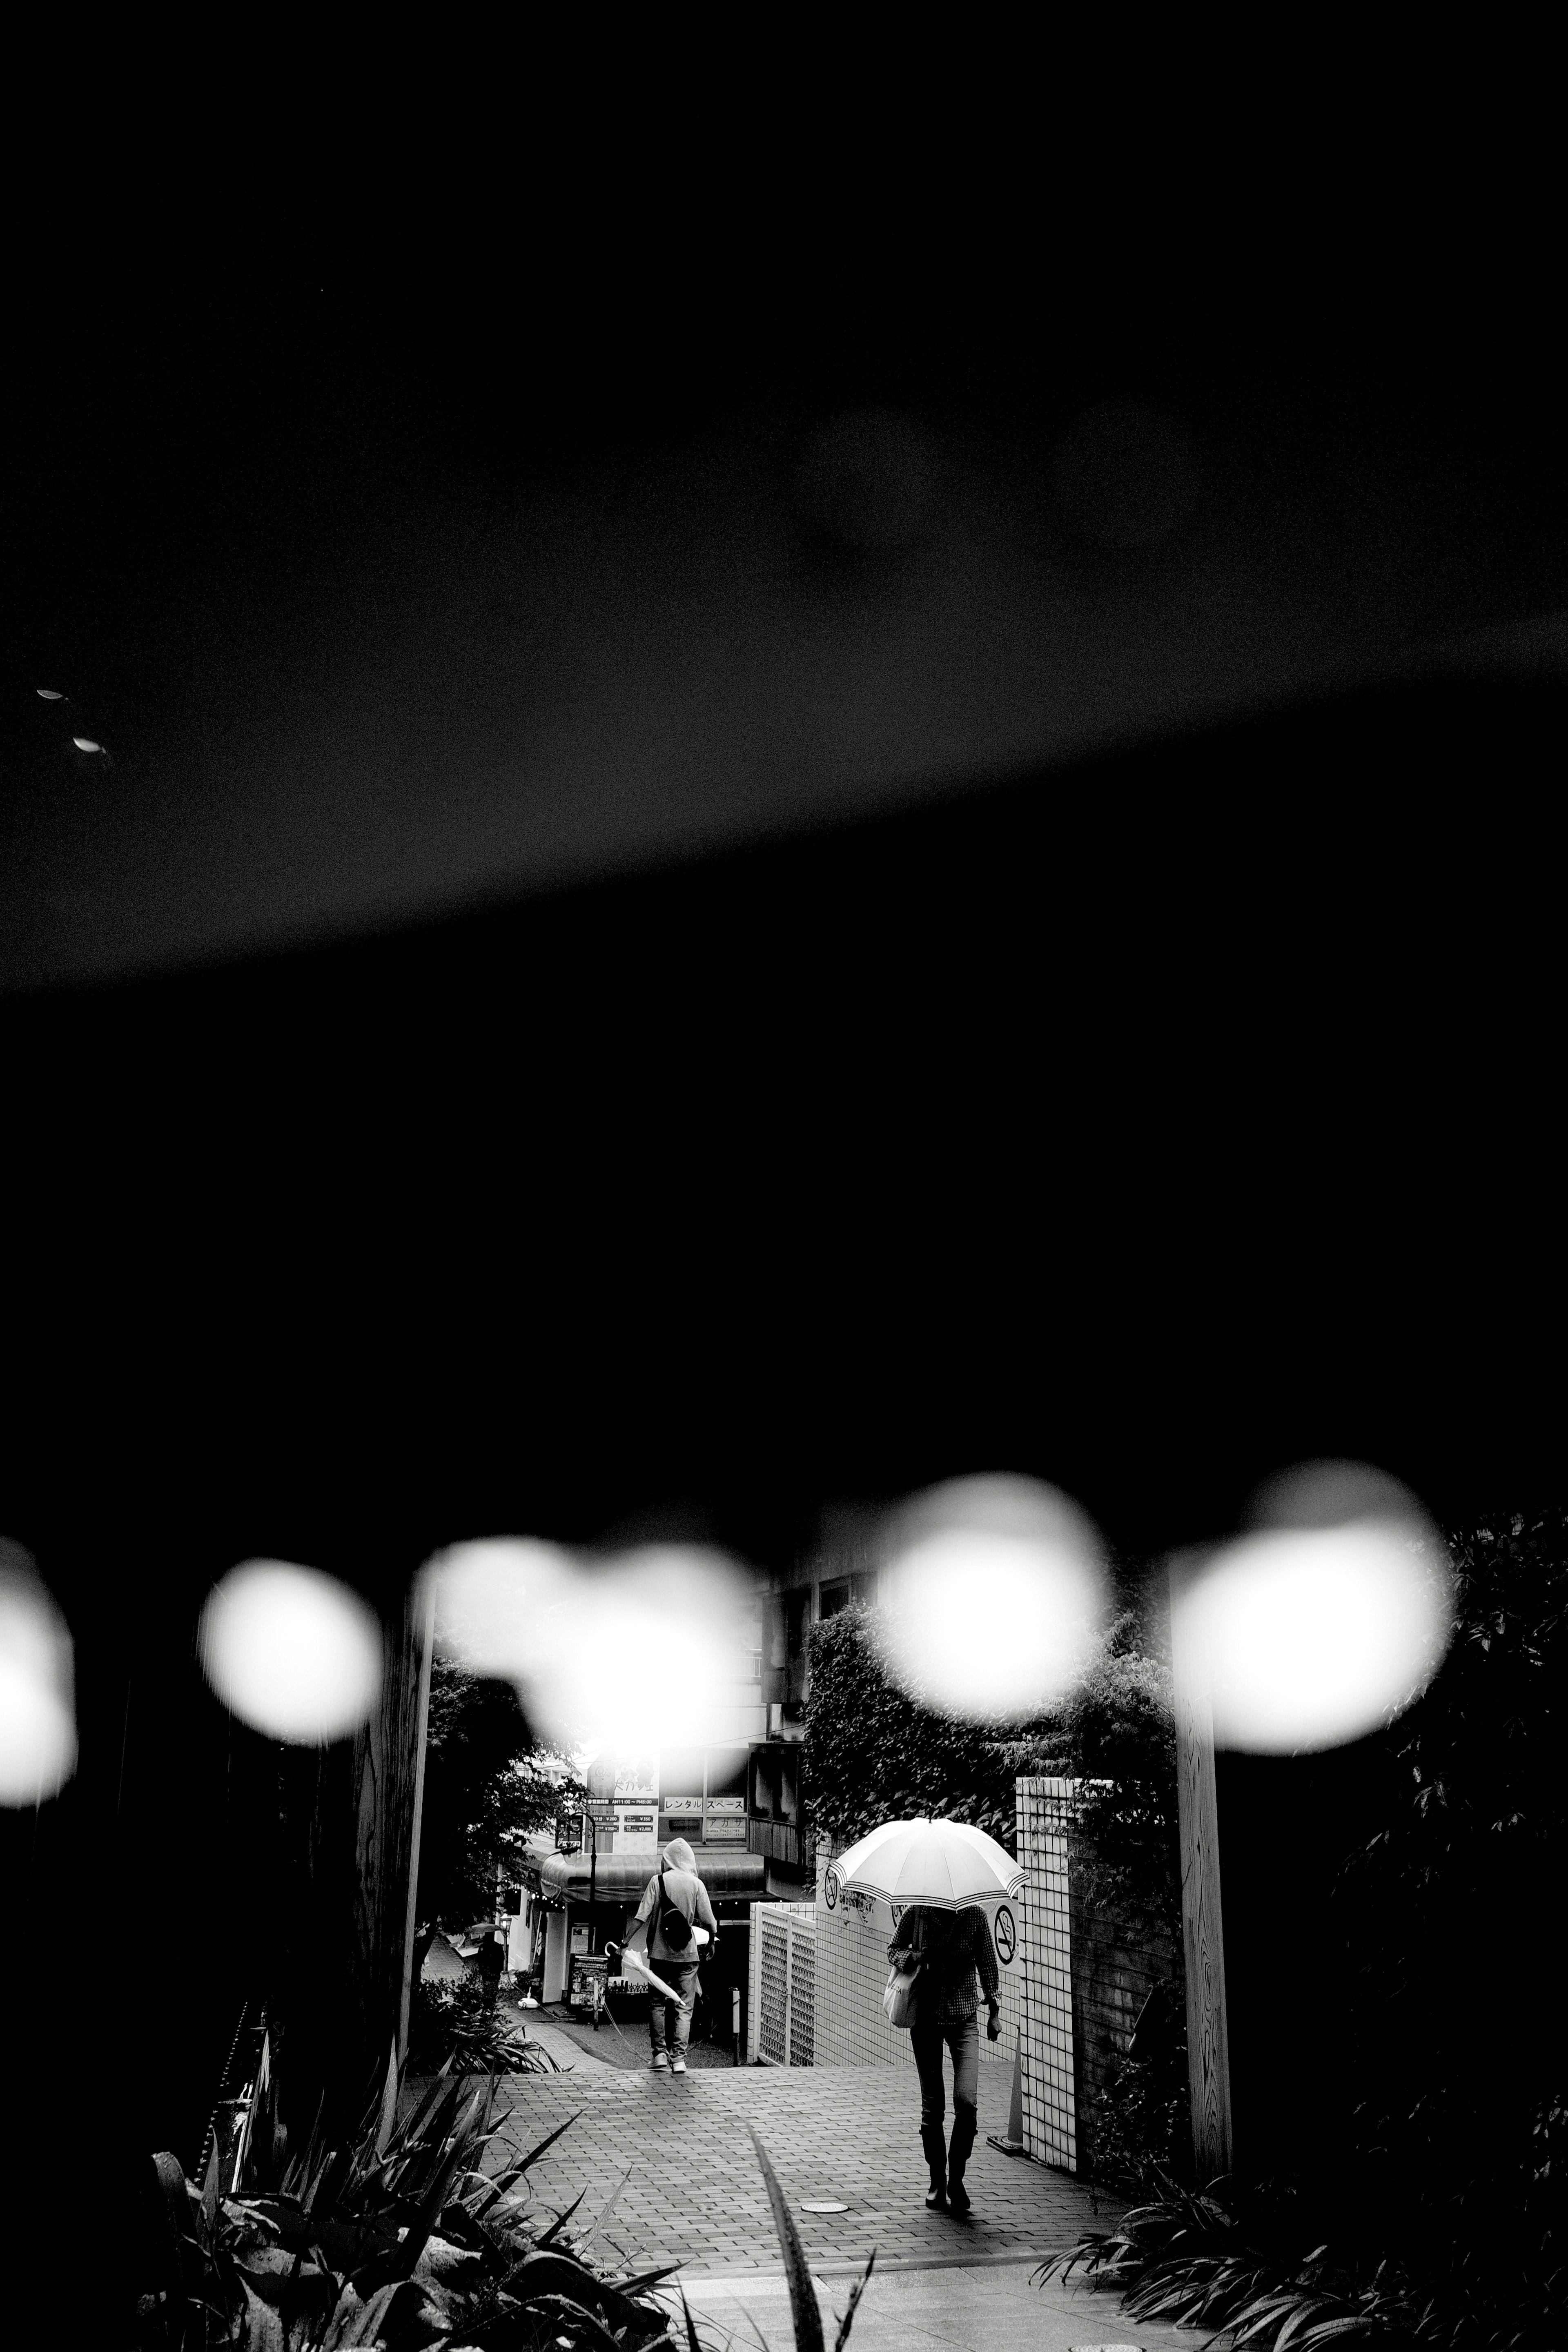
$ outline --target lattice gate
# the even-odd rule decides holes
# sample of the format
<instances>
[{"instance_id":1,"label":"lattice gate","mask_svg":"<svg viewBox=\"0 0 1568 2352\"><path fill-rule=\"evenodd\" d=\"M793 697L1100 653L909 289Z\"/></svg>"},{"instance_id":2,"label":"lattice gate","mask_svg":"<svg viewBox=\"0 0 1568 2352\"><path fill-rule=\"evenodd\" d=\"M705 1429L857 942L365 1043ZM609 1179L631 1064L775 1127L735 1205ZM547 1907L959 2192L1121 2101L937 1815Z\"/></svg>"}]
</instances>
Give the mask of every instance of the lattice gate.
<instances>
[{"instance_id":1,"label":"lattice gate","mask_svg":"<svg viewBox=\"0 0 1568 2352\"><path fill-rule=\"evenodd\" d=\"M814 2007L816 1966L816 1906L758 1903L752 1906L748 2060L783 2066L812 2065L815 2054Z\"/></svg>"}]
</instances>

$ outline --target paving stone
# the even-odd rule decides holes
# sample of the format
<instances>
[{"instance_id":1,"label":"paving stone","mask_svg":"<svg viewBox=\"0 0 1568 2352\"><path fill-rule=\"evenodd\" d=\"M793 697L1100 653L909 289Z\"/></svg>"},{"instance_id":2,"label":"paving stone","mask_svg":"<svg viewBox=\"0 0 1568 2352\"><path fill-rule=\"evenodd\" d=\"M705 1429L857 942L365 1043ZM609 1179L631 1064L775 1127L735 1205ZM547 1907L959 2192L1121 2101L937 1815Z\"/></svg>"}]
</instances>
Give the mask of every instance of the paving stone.
<instances>
[{"instance_id":1,"label":"paving stone","mask_svg":"<svg viewBox=\"0 0 1568 2352\"><path fill-rule=\"evenodd\" d=\"M577 2120L528 2175L538 2207L560 2211L584 2191L576 2226L586 2229L631 2167L612 2218L613 2243L641 2266L679 2259L690 2276L780 2262L771 2211L747 2127L755 2126L786 2192L812 2263L859 2263L875 2244L879 2268L888 2263L984 2261L1069 2246L1084 2230L1107 2227L1122 2207L1100 2200L1072 2177L988 2148L985 2133L1005 2130L1012 2084L1006 2069L981 2068L980 2136L967 2177L976 2212L968 2223L926 2211L915 2081L905 2067L714 2070L679 2079L599 2067L572 2076L514 2077L498 2088L497 2121L503 2126L486 2159L497 2170L572 2116ZM843 2200L843 2215L807 2215L799 2210L808 2197Z\"/></svg>"}]
</instances>

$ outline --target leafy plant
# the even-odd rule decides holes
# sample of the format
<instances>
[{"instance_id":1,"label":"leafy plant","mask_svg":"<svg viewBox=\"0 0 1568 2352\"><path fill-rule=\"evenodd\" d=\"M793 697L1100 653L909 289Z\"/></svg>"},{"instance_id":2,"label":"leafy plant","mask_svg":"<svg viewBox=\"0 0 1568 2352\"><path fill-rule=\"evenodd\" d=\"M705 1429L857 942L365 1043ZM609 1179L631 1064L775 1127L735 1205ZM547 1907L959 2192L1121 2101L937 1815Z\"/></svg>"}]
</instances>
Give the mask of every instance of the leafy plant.
<instances>
[{"instance_id":1,"label":"leafy plant","mask_svg":"<svg viewBox=\"0 0 1568 2352\"><path fill-rule=\"evenodd\" d=\"M1084 2234L1072 2251L1053 2256L1030 2275L1040 2287L1081 2267L1092 2284L1119 2290L1124 2310L1134 2320L1206 2327L1258 2352L1311 2352L1331 2340L1423 2347L1447 2341L1433 2330L1433 2314L1405 2280L1384 2263L1371 2279L1361 2279L1331 2263L1326 2245L1283 2259L1219 2200L1217 2182L1200 2194L1167 2181L1161 2197L1129 2212L1112 2231Z\"/></svg>"},{"instance_id":2,"label":"leafy plant","mask_svg":"<svg viewBox=\"0 0 1568 2352\"><path fill-rule=\"evenodd\" d=\"M1346 1991L1342 2011L1347 2074L1362 2089L1344 2156L1357 2210L1375 2214L1384 2242L1431 2287L1456 2342L1483 2347L1556 2344L1564 2280L1562 2120L1568 2105L1568 2063L1561 2003L1548 1994L1519 2025L1493 2011L1487 1990L1497 1970L1540 1956L1541 1892L1559 1873L1568 1822L1568 1735L1560 1695L1568 1665L1568 1510L1502 1513L1447 1535L1456 1576L1454 1638L1431 1688L1376 1744L1386 1778L1382 1826L1343 1868L1334 1895Z\"/></svg>"},{"instance_id":3,"label":"leafy plant","mask_svg":"<svg viewBox=\"0 0 1568 2352\"><path fill-rule=\"evenodd\" d=\"M654 2290L670 2270L616 2278L566 2235L575 2206L544 2219L527 2210L529 2172L570 2122L490 2178L479 2169L492 2130L493 2074L470 2090L450 2067L436 2078L400 2124L403 2083L395 2060L351 2147L329 2148L316 2131L304 2149L291 2158L275 2127L275 2084L265 2053L238 2146L226 2158L216 2147L202 2187L180 2179L173 2158L158 2160L183 2205L178 2284L140 2305L138 2343L147 2352L332 2352L348 2346L419 2347L452 2343L484 2352L531 2352L548 2343L569 2352L648 2352L669 2338L670 2312ZM232 2163L239 2185L226 2194L223 2175Z\"/></svg>"},{"instance_id":4,"label":"leafy plant","mask_svg":"<svg viewBox=\"0 0 1568 2352\"><path fill-rule=\"evenodd\" d=\"M559 2072L554 2061L539 2042L528 2039L521 2023L498 2008L489 1989L479 1979L466 1978L446 1981L421 1981L412 1989L409 2026L409 2072L415 2075L428 2075L449 2064L455 2074Z\"/></svg>"},{"instance_id":5,"label":"leafy plant","mask_svg":"<svg viewBox=\"0 0 1568 2352\"><path fill-rule=\"evenodd\" d=\"M395 2056L351 2147L327 2147L317 2126L305 2148L291 2157L277 2121L276 2078L266 2044L239 2137L228 2150L216 2145L201 2188L184 2179L174 2157L154 2158L159 2189L169 2206L172 2284L137 2305L137 2352L331 2352L355 2346L405 2352L438 2346L476 2352L681 2352L663 2286L678 2266L617 2276L594 2260L588 2247L616 2197L577 2239L568 2231L580 2201L546 2218L528 2210L527 2174L577 2118L572 2117L494 2176L482 2172L497 2078L493 2074L471 2090L448 2064L398 2122L405 2084ZM755 2132L752 2136L785 2262L798 2352L825 2352L822 2325L804 2250L778 2179ZM844 2352L875 2252L849 2296L833 2352ZM685 2352L709 2352L681 2294Z\"/></svg>"},{"instance_id":6,"label":"leafy plant","mask_svg":"<svg viewBox=\"0 0 1568 2352\"><path fill-rule=\"evenodd\" d=\"M822 2321L805 2250L782 2186L755 2129L748 2126L766 2187L784 2259L796 2352L826 2352ZM858 2305L875 2264L875 2248L863 2273L853 2287L836 2337L835 2352L844 2352ZM691 2337L689 2352L698 2352L689 2312L686 2319Z\"/></svg>"}]
</instances>

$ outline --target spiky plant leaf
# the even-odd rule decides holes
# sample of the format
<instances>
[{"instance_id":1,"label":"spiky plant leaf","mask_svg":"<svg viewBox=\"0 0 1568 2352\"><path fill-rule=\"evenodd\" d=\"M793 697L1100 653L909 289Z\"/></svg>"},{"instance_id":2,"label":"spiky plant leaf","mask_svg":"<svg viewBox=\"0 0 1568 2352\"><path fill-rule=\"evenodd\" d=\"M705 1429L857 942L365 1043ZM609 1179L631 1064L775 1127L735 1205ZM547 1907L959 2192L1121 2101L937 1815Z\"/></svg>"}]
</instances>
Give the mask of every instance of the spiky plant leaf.
<instances>
[{"instance_id":1,"label":"spiky plant leaf","mask_svg":"<svg viewBox=\"0 0 1568 2352\"><path fill-rule=\"evenodd\" d=\"M795 2336L796 2352L826 2352L820 2313L803 2246L783 2189L757 2132L748 2126L766 2186L784 2258Z\"/></svg>"},{"instance_id":2,"label":"spiky plant leaf","mask_svg":"<svg viewBox=\"0 0 1568 2352\"><path fill-rule=\"evenodd\" d=\"M850 2333L857 2308L872 2273L876 2258L876 2249L874 2248L863 2273L854 2284L837 2336L834 2352L843 2352Z\"/></svg>"},{"instance_id":3,"label":"spiky plant leaf","mask_svg":"<svg viewBox=\"0 0 1568 2352\"><path fill-rule=\"evenodd\" d=\"M400 2084L396 2042L395 2037L392 2042L374 2142L374 2153L379 2158L384 2156L390 2142L395 2126Z\"/></svg>"}]
</instances>

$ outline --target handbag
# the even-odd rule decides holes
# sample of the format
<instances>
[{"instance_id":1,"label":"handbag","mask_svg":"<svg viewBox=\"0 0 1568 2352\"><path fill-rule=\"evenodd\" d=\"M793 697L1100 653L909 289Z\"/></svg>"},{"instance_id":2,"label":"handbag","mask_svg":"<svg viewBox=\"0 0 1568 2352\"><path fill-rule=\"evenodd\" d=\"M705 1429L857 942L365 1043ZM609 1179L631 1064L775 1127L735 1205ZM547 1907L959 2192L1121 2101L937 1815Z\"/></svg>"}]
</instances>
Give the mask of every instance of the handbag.
<instances>
[{"instance_id":1,"label":"handbag","mask_svg":"<svg viewBox=\"0 0 1568 2352\"><path fill-rule=\"evenodd\" d=\"M883 1995L883 2009L889 2021L896 2030L912 2030L916 2021L916 1989L921 1965L921 1946L923 1942L923 1920L917 1921L915 1942L910 1951L892 1966Z\"/></svg>"}]
</instances>

